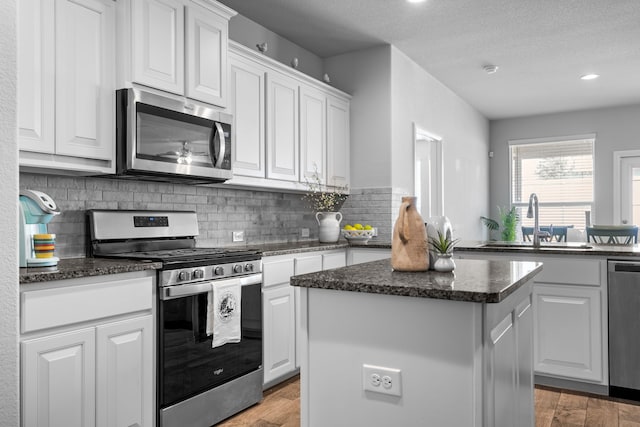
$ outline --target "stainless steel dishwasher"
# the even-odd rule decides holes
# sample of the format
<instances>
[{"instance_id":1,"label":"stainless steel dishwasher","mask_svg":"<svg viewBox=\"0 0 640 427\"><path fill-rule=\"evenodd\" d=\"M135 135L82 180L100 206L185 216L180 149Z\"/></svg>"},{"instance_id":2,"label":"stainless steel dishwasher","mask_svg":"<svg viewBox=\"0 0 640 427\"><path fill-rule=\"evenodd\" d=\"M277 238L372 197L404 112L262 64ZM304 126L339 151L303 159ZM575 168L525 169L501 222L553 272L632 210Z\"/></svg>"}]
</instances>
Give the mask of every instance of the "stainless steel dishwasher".
<instances>
[{"instance_id":1,"label":"stainless steel dishwasher","mask_svg":"<svg viewBox=\"0 0 640 427\"><path fill-rule=\"evenodd\" d=\"M640 262L608 260L608 303L609 325L609 395L622 398L640 401Z\"/></svg>"}]
</instances>

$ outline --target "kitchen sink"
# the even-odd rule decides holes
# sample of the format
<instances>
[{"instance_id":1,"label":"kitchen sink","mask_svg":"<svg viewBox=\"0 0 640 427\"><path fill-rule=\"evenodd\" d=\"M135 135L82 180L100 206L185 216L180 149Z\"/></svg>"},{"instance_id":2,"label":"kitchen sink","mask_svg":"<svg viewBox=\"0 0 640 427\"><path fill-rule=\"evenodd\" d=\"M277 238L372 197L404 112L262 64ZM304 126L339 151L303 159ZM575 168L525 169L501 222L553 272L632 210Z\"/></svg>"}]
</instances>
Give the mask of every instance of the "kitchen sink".
<instances>
[{"instance_id":1,"label":"kitchen sink","mask_svg":"<svg viewBox=\"0 0 640 427\"><path fill-rule=\"evenodd\" d=\"M585 243L577 242L542 242L539 247L534 247L531 242L511 242L498 241L494 242L490 242L480 245L481 248L486 248L506 250L512 249L515 250L523 249L544 250L588 250L593 249L593 246Z\"/></svg>"}]
</instances>

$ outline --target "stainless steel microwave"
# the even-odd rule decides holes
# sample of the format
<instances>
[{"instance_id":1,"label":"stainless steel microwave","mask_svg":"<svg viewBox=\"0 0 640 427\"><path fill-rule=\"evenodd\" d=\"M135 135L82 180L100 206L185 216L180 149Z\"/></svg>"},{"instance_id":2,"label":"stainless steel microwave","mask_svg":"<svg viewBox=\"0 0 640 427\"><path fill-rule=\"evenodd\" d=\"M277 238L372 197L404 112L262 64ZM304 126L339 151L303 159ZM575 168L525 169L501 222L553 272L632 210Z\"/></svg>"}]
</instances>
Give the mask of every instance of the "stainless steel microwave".
<instances>
[{"instance_id":1,"label":"stainless steel microwave","mask_svg":"<svg viewBox=\"0 0 640 427\"><path fill-rule=\"evenodd\" d=\"M116 178L133 178L157 181L199 184L221 182L232 178L231 163L231 116L200 104L193 104L181 99L167 97L133 88L116 90Z\"/></svg>"}]
</instances>

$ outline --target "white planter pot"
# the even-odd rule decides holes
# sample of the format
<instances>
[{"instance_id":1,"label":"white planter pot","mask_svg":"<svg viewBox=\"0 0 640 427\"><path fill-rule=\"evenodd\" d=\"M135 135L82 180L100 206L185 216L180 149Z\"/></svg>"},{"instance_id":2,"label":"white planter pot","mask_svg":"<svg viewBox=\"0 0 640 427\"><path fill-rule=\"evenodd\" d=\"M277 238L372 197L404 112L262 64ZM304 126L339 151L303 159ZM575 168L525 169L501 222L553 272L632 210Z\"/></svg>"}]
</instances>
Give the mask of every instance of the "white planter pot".
<instances>
[{"instance_id":1,"label":"white planter pot","mask_svg":"<svg viewBox=\"0 0 640 427\"><path fill-rule=\"evenodd\" d=\"M433 270L440 272L452 272L455 268L455 263L453 259L451 254L434 254L435 261L433 265Z\"/></svg>"},{"instance_id":2,"label":"white planter pot","mask_svg":"<svg viewBox=\"0 0 640 427\"><path fill-rule=\"evenodd\" d=\"M338 241L340 234L340 223L342 219L342 214L339 212L317 212L316 217L319 227L319 242L326 243L334 243Z\"/></svg>"}]
</instances>

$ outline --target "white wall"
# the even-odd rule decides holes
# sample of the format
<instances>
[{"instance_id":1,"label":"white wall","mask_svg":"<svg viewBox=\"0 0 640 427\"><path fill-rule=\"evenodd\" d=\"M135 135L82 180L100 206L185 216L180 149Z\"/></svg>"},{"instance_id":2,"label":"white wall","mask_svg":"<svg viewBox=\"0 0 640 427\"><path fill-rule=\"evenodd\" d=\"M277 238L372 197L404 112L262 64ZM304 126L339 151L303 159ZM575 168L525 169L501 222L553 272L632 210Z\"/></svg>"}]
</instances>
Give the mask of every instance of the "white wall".
<instances>
[{"instance_id":1,"label":"white wall","mask_svg":"<svg viewBox=\"0 0 640 427\"><path fill-rule=\"evenodd\" d=\"M444 192L444 213L452 222L455 236L467 239L480 239L483 231L479 222L479 217L486 214L488 208L489 158L489 121L461 98L429 74L404 54L394 47L392 53L391 93L392 97L392 185L396 194L411 194L414 190L414 155L413 122L425 130L443 138Z\"/></svg>"},{"instance_id":2,"label":"white wall","mask_svg":"<svg viewBox=\"0 0 640 427\"><path fill-rule=\"evenodd\" d=\"M508 140L585 134L596 133L594 172L595 187L594 189L595 205L592 221L599 224L613 224L613 152L623 150L637 150L640 146L640 105L636 105L580 111L492 121L490 126L491 134L491 150L495 153L491 163L490 182L491 208L493 217L497 216L497 206L509 206L509 169Z\"/></svg>"},{"instance_id":3,"label":"white wall","mask_svg":"<svg viewBox=\"0 0 640 427\"><path fill-rule=\"evenodd\" d=\"M257 50L256 44L260 43L267 42L268 48L265 55L289 66L294 57L298 57L298 70L317 79L321 79L323 75L323 62L320 57L284 38L242 15L239 14L231 18L229 25L229 38L254 50Z\"/></svg>"},{"instance_id":4,"label":"white wall","mask_svg":"<svg viewBox=\"0 0 640 427\"><path fill-rule=\"evenodd\" d=\"M2 58L0 62L0 124L0 203L0 235L2 239L3 254L0 258L0 367L0 426L19 426L18 328L18 243L17 232L18 166L16 107L16 0L3 0L0 4L0 14L3 18L3 22L0 26L0 51Z\"/></svg>"},{"instance_id":5,"label":"white wall","mask_svg":"<svg viewBox=\"0 0 640 427\"><path fill-rule=\"evenodd\" d=\"M331 77L332 85L352 95L350 110L351 150L350 154L351 188L391 187L391 88L389 83L391 74L391 47L386 45L349 53L325 59L325 70Z\"/></svg>"}]
</instances>

